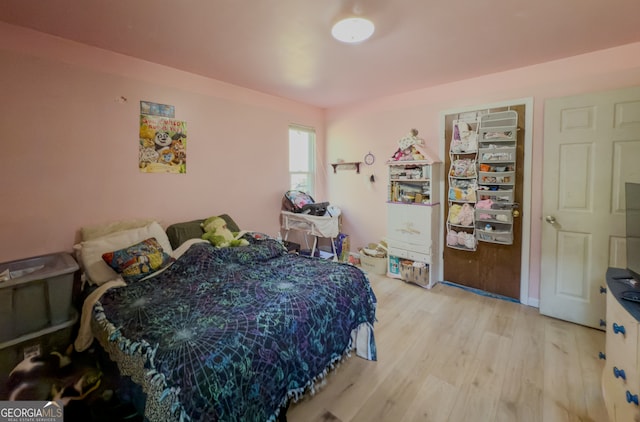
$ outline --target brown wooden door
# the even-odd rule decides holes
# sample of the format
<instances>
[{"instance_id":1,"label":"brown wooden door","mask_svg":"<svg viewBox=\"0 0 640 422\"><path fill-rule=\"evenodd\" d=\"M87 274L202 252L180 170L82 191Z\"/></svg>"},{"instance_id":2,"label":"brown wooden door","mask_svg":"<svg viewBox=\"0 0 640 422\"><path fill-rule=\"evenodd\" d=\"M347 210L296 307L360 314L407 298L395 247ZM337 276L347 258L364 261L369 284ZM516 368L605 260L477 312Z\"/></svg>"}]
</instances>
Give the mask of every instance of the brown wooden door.
<instances>
[{"instance_id":1,"label":"brown wooden door","mask_svg":"<svg viewBox=\"0 0 640 422\"><path fill-rule=\"evenodd\" d=\"M524 165L525 115L525 105L487 109L479 109L478 112L495 112L509 110L515 110L518 114L517 148L516 157L516 183L513 201L519 205L515 208L521 215L513 218L513 245L508 245L483 242L478 242L477 251L466 251L447 247L445 242L443 254L443 279L447 281L520 300L521 276L522 217ZM445 151L449 151L449 147L451 142L453 121L459 118L460 114L450 114L445 116ZM445 155L445 175L448 175L451 164L450 155ZM445 197L444 209L445 221L449 210L449 204ZM449 179L445 176L445 196L449 189ZM444 228L446 239L446 224Z\"/></svg>"}]
</instances>

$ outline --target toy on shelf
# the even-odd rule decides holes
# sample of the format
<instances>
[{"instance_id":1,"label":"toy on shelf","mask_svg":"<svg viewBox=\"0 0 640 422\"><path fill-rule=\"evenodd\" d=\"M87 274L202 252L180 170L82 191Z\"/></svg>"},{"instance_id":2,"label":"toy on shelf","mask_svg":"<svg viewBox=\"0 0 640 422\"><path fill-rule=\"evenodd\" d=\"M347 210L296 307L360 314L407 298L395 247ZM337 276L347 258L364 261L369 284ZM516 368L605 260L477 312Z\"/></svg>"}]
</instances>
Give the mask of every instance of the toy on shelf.
<instances>
[{"instance_id":1,"label":"toy on shelf","mask_svg":"<svg viewBox=\"0 0 640 422\"><path fill-rule=\"evenodd\" d=\"M418 137L418 129L411 129L411 133L398 141L398 148L390 158L389 162L400 161L425 161L430 163L439 161L434 159L435 155L431 154L426 147L423 139Z\"/></svg>"}]
</instances>

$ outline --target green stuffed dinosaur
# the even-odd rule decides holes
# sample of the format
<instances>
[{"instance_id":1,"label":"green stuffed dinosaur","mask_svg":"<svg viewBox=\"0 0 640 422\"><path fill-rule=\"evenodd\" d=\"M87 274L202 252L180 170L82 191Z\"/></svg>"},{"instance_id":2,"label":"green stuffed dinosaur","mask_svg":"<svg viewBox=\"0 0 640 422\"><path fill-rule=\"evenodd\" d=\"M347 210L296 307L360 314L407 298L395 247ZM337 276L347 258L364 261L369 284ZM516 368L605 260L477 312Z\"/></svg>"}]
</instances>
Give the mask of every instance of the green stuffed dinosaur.
<instances>
[{"instance_id":1,"label":"green stuffed dinosaur","mask_svg":"<svg viewBox=\"0 0 640 422\"><path fill-rule=\"evenodd\" d=\"M245 239L239 239L245 232L243 231L236 233L231 232L227 227L225 220L220 217L214 216L207 219L202 223L202 227L205 233L202 236L203 239L208 241L218 248L244 246L250 243Z\"/></svg>"}]
</instances>

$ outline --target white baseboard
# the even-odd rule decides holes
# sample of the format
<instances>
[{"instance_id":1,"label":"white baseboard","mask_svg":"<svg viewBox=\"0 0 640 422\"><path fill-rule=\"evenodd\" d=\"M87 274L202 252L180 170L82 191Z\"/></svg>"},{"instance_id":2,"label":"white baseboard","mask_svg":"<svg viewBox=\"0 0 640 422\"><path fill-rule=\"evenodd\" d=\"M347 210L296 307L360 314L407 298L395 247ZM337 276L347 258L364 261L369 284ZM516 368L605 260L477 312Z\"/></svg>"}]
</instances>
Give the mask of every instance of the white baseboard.
<instances>
[{"instance_id":1,"label":"white baseboard","mask_svg":"<svg viewBox=\"0 0 640 422\"><path fill-rule=\"evenodd\" d=\"M531 307L539 308L539 299L533 298L529 298L528 301L528 306L533 306Z\"/></svg>"}]
</instances>

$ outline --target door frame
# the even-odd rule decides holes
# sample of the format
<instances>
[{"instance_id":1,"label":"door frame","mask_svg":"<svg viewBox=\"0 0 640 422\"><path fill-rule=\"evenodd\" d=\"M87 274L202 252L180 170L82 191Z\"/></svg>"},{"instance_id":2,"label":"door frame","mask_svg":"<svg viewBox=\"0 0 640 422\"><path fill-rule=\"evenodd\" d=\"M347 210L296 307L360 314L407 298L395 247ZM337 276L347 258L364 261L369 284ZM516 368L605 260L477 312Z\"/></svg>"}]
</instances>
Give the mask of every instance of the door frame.
<instances>
[{"instance_id":1,"label":"door frame","mask_svg":"<svg viewBox=\"0 0 640 422\"><path fill-rule=\"evenodd\" d=\"M525 105L524 164L524 174L523 187L522 222L521 263L520 296L520 303L527 305L538 307L538 300L529 298L529 279L531 236L531 219L532 215L531 204L531 188L533 125L533 112L534 100L532 96L524 98L479 105L461 107L440 111L439 155L445 157L445 115L471 112L480 110L521 105ZM447 169L441 166L440 204L444 204L446 200L446 193L444 187ZM445 248L445 213L440 212L440 244ZM443 281L444 266L443 251L438 258L440 263L438 278Z\"/></svg>"}]
</instances>

